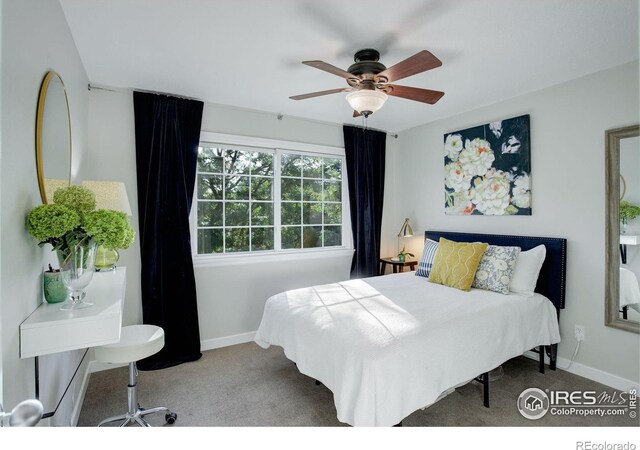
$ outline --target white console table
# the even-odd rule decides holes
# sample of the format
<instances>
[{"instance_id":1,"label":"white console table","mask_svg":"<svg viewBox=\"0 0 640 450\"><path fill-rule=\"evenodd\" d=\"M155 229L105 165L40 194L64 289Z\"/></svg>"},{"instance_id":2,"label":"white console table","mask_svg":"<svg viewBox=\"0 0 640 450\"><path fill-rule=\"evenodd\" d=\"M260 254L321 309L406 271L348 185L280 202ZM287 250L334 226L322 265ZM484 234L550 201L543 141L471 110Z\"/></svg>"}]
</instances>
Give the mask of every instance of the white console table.
<instances>
[{"instance_id":1,"label":"white console table","mask_svg":"<svg viewBox=\"0 0 640 450\"><path fill-rule=\"evenodd\" d=\"M20 326L20 358L27 358L114 343L119 341L125 292L126 276L126 267L119 267L109 272L96 272L86 291L86 300L94 304L90 307L71 311L60 311L61 303L55 304L41 303L38 307Z\"/></svg>"}]
</instances>

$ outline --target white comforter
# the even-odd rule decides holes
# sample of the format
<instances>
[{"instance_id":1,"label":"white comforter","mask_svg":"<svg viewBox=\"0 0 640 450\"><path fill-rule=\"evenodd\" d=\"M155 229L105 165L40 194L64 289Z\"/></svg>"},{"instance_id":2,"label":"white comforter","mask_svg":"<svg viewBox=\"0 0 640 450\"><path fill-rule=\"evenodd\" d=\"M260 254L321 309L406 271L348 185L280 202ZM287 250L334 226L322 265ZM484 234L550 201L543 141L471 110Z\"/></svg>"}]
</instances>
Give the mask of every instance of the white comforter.
<instances>
[{"instance_id":1,"label":"white comforter","mask_svg":"<svg viewBox=\"0 0 640 450\"><path fill-rule=\"evenodd\" d=\"M286 356L295 363L301 372L320 381L333 392L338 420L356 426L392 426L417 409L434 403L440 394L500 365L505 361L539 345L548 345L560 341L556 310L548 299L538 294L532 298L515 295L505 295L477 289L465 292L435 284L410 272L298 289L277 294L267 300L262 320L254 341L264 348L274 345L282 346Z\"/></svg>"}]
</instances>

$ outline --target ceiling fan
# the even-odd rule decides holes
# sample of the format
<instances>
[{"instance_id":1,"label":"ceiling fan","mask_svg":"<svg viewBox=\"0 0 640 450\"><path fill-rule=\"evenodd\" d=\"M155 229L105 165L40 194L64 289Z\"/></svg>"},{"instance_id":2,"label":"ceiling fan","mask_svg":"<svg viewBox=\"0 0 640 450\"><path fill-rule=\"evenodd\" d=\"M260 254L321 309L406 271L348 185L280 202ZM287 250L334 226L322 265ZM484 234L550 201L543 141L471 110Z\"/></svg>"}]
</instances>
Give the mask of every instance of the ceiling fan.
<instances>
[{"instance_id":1,"label":"ceiling fan","mask_svg":"<svg viewBox=\"0 0 640 450\"><path fill-rule=\"evenodd\" d=\"M436 68L442 65L441 61L428 51L424 50L388 68L379 61L379 52L374 49L363 49L354 54L354 63L346 71L325 62L316 60L301 63L333 74L345 78L350 87L327 90L289 97L294 100L299 100L343 92L348 92L346 99L354 111L354 118L362 115L367 117L382 107L389 95L430 104L434 104L443 96L445 92L419 88L396 85L390 83L410 76Z\"/></svg>"}]
</instances>

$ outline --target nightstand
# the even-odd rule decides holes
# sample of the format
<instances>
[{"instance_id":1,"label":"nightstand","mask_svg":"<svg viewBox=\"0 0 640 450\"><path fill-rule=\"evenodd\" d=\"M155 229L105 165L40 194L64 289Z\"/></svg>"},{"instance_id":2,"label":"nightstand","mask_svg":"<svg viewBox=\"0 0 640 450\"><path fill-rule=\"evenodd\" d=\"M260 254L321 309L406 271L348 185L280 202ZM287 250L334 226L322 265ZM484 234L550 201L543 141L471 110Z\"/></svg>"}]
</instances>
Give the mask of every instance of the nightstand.
<instances>
[{"instance_id":1,"label":"nightstand","mask_svg":"<svg viewBox=\"0 0 640 450\"><path fill-rule=\"evenodd\" d=\"M398 260L395 260L390 257L385 258L379 258L380 268L380 275L385 275L386 265L391 264L393 269L393 273L398 273L398 267L400 272L404 272L404 267L409 267L411 271L415 270L416 265L417 267L418 261L416 260L406 260L402 262Z\"/></svg>"}]
</instances>

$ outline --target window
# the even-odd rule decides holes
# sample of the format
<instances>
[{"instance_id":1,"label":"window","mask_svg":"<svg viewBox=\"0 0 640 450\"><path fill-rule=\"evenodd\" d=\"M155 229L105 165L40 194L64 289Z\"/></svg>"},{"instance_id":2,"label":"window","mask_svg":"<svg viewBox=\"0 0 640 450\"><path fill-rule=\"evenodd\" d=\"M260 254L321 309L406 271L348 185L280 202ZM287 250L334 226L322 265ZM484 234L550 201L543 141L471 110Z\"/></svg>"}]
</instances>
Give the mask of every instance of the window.
<instances>
[{"instance_id":1,"label":"window","mask_svg":"<svg viewBox=\"0 0 640 450\"><path fill-rule=\"evenodd\" d=\"M343 192L346 185L343 175L344 157L334 149L313 148L313 152L297 149L268 148L270 141L245 138L251 144L264 144L257 146L204 141L199 145L195 199L191 216L194 240L194 252L197 256L246 253L284 252L348 246L343 228L346 221ZM299 147L311 147L300 143ZM233 140L228 137L223 141ZM322 149L329 152L320 153Z\"/></svg>"},{"instance_id":2,"label":"window","mask_svg":"<svg viewBox=\"0 0 640 450\"><path fill-rule=\"evenodd\" d=\"M272 153L205 145L198 148L197 185L197 242L198 254L225 253L249 251L270 250L274 249L273 193L274 171L274 157Z\"/></svg>"},{"instance_id":3,"label":"window","mask_svg":"<svg viewBox=\"0 0 640 450\"><path fill-rule=\"evenodd\" d=\"M281 240L283 249L312 248L342 245L342 159L333 157L308 156L286 153L281 153L280 158L281 176Z\"/></svg>"}]
</instances>

